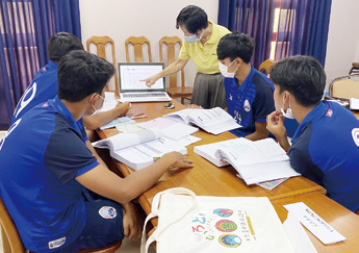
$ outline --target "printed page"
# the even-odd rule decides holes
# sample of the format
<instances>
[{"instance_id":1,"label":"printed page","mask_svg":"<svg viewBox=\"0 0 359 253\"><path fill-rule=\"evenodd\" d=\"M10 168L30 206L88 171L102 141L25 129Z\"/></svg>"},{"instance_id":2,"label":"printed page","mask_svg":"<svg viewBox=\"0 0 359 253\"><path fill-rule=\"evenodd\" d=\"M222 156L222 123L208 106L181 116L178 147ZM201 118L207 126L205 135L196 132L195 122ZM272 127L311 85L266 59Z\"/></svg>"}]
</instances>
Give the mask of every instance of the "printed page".
<instances>
[{"instance_id":1,"label":"printed page","mask_svg":"<svg viewBox=\"0 0 359 253\"><path fill-rule=\"evenodd\" d=\"M147 129L135 132L124 133L120 133L116 135L106 139L93 143L93 146L97 148L108 148L113 151L115 151L134 146L139 144L148 142L157 139L161 136L162 136L162 131L154 128L155 129Z\"/></svg>"}]
</instances>

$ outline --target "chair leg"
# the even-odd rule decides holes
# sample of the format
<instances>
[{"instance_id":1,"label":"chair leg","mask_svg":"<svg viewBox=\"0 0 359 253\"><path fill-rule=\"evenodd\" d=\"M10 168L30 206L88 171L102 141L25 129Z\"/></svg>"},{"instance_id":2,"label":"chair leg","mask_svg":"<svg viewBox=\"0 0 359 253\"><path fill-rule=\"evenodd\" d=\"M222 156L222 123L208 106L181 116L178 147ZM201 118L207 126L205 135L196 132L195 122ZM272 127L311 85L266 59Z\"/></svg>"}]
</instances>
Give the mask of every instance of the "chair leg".
<instances>
[{"instance_id":1,"label":"chair leg","mask_svg":"<svg viewBox=\"0 0 359 253\"><path fill-rule=\"evenodd\" d=\"M1 234L3 246L3 252L6 253L11 253L11 249L9 244L8 239L2 226L1 227Z\"/></svg>"},{"instance_id":2,"label":"chair leg","mask_svg":"<svg viewBox=\"0 0 359 253\"><path fill-rule=\"evenodd\" d=\"M181 103L184 104L184 99L185 98L181 97Z\"/></svg>"}]
</instances>

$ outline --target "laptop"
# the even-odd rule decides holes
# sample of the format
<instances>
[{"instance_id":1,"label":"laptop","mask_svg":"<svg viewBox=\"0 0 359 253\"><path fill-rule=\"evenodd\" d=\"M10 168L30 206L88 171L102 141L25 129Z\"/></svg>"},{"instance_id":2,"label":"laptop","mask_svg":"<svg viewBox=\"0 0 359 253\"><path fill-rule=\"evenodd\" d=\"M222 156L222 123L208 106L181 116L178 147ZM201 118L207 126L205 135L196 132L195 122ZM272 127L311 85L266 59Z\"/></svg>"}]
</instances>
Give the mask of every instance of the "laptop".
<instances>
[{"instance_id":1,"label":"laptop","mask_svg":"<svg viewBox=\"0 0 359 253\"><path fill-rule=\"evenodd\" d=\"M164 78L157 80L155 84L149 87L141 80L145 79L163 70L165 64L161 63L118 63L119 79L120 102L145 102L168 101L172 101L171 97L165 92L165 82Z\"/></svg>"}]
</instances>

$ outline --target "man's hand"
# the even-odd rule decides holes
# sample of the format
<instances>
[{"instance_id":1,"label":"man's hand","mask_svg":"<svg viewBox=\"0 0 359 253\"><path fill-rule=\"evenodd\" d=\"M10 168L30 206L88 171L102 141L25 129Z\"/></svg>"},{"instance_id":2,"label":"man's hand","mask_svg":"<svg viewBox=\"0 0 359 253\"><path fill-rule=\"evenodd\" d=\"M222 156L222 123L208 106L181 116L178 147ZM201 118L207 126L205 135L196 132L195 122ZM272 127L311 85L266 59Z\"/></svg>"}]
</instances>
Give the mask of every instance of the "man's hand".
<instances>
[{"instance_id":1,"label":"man's hand","mask_svg":"<svg viewBox=\"0 0 359 253\"><path fill-rule=\"evenodd\" d=\"M166 153L168 154L163 155L161 159L168 159L172 161L172 166L171 166L168 168L172 170L174 169L185 168L189 168L193 167L193 162L184 155L180 154L182 153L177 152L173 151L175 152Z\"/></svg>"},{"instance_id":2,"label":"man's hand","mask_svg":"<svg viewBox=\"0 0 359 253\"><path fill-rule=\"evenodd\" d=\"M286 136L286 130L283 124L284 118L281 112L280 112L275 111L268 115L267 116L267 127L266 125L267 130L271 132L277 139Z\"/></svg>"},{"instance_id":3,"label":"man's hand","mask_svg":"<svg viewBox=\"0 0 359 253\"><path fill-rule=\"evenodd\" d=\"M155 82L160 78L156 75L154 75L152 76L142 80L139 80L145 82L146 86L150 87L155 84Z\"/></svg>"},{"instance_id":4,"label":"man's hand","mask_svg":"<svg viewBox=\"0 0 359 253\"><path fill-rule=\"evenodd\" d=\"M129 202L129 203L123 206L123 221L124 235L130 239L136 238L137 237L141 234L141 230L143 221L140 217L139 212L138 214L137 208L133 203Z\"/></svg>"},{"instance_id":5,"label":"man's hand","mask_svg":"<svg viewBox=\"0 0 359 253\"><path fill-rule=\"evenodd\" d=\"M123 103L117 103L115 109L116 107L116 109L118 113L118 117L123 116L125 116L128 111L131 107L131 104L129 102L125 102Z\"/></svg>"}]
</instances>

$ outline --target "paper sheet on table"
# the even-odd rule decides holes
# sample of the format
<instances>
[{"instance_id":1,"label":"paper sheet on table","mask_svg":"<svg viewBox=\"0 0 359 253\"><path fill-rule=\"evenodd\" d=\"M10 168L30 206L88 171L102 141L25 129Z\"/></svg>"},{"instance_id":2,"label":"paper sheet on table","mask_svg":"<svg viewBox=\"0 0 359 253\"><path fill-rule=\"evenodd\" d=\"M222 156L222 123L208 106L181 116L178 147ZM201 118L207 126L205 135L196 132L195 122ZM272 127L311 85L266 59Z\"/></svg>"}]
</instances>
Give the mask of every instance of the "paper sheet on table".
<instances>
[{"instance_id":1,"label":"paper sheet on table","mask_svg":"<svg viewBox=\"0 0 359 253\"><path fill-rule=\"evenodd\" d=\"M120 125L116 126L116 128L119 132L126 133L131 132L135 132L143 130L143 128L139 127L139 123L134 123L130 124Z\"/></svg>"},{"instance_id":2,"label":"paper sheet on table","mask_svg":"<svg viewBox=\"0 0 359 253\"><path fill-rule=\"evenodd\" d=\"M198 131L199 129L195 127L187 125L183 123L176 122L176 121L165 118L157 118L140 124L139 126L146 129L157 128L161 129L163 131L163 135L168 138L175 140L179 140L185 137Z\"/></svg>"},{"instance_id":3,"label":"paper sheet on table","mask_svg":"<svg viewBox=\"0 0 359 253\"><path fill-rule=\"evenodd\" d=\"M130 119L131 118L125 117L122 117L118 118L99 128L102 130L114 127L121 125L132 124L130 123L135 123L135 121Z\"/></svg>"},{"instance_id":4,"label":"paper sheet on table","mask_svg":"<svg viewBox=\"0 0 359 253\"><path fill-rule=\"evenodd\" d=\"M115 94L112 92L105 92L105 99L102 108L100 110L96 111L96 113L103 112L110 110L114 108L115 108L118 103L118 102L115 97Z\"/></svg>"},{"instance_id":5,"label":"paper sheet on table","mask_svg":"<svg viewBox=\"0 0 359 253\"><path fill-rule=\"evenodd\" d=\"M201 140L201 138L190 135L186 136L181 139L176 141L177 144L181 146L185 147ZM171 140L172 139L170 139L166 137L161 137L164 138Z\"/></svg>"},{"instance_id":6,"label":"paper sheet on table","mask_svg":"<svg viewBox=\"0 0 359 253\"><path fill-rule=\"evenodd\" d=\"M300 223L294 214L290 211L288 213L287 219L284 221L283 226L286 232L295 252L298 253L315 253L317 252L315 248L309 238L305 230Z\"/></svg>"},{"instance_id":7,"label":"paper sheet on table","mask_svg":"<svg viewBox=\"0 0 359 253\"><path fill-rule=\"evenodd\" d=\"M314 212L305 204L302 202L286 205L283 206L289 211L292 212L301 223L314 235L321 241L325 244L331 244L339 242L346 240L347 239L343 236L333 228L319 216Z\"/></svg>"}]
</instances>

